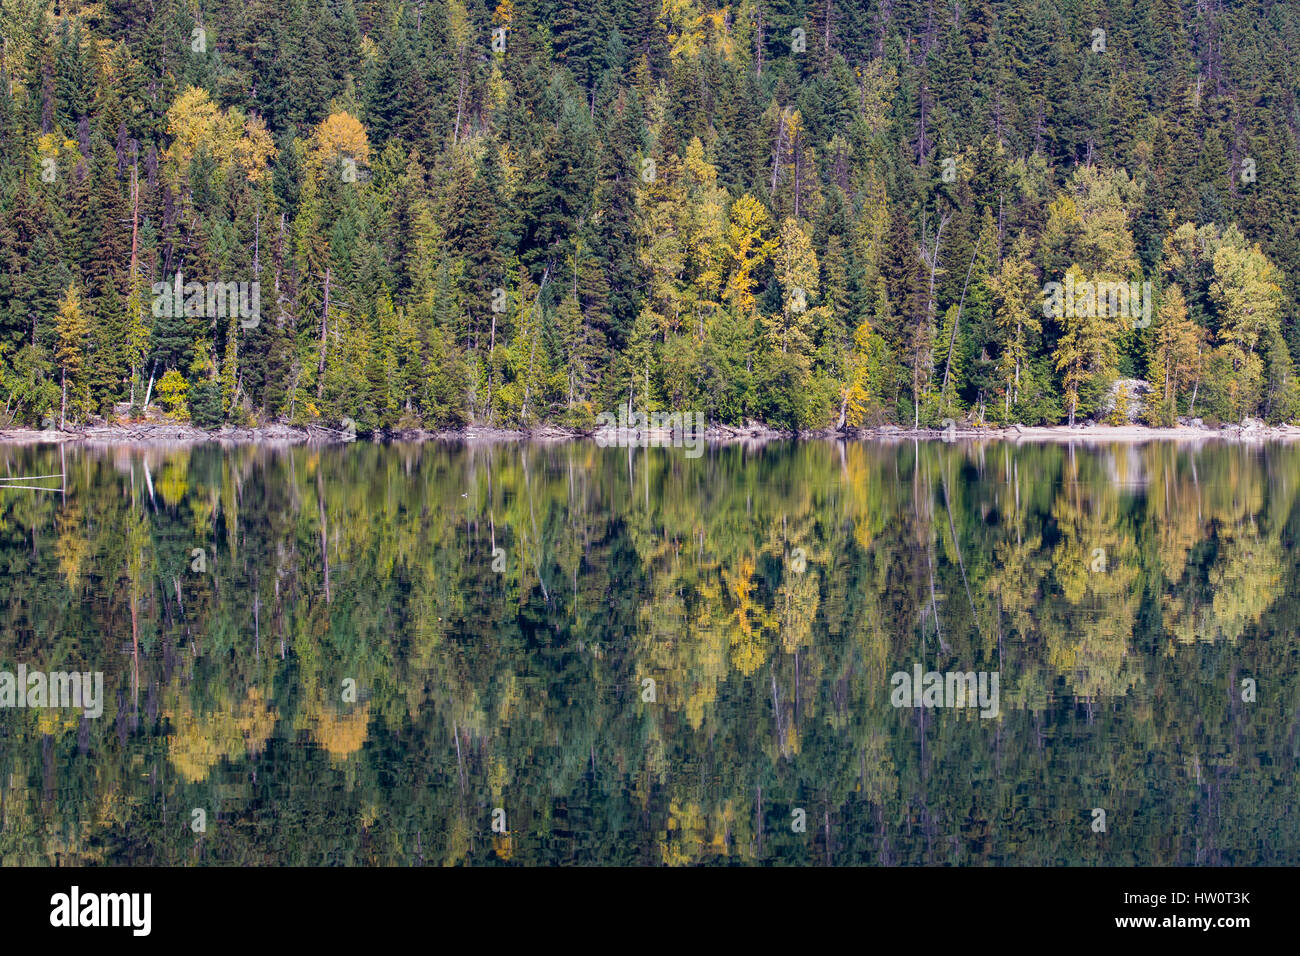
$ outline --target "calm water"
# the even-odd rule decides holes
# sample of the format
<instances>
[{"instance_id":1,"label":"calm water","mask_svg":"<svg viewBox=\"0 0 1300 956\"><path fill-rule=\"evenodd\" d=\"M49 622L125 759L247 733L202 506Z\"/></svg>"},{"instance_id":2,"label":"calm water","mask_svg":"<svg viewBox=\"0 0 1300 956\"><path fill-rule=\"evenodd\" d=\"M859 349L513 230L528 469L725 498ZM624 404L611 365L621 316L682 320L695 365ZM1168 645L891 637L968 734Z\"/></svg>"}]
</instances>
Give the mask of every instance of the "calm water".
<instances>
[{"instance_id":1,"label":"calm water","mask_svg":"<svg viewBox=\"0 0 1300 956\"><path fill-rule=\"evenodd\" d=\"M0 708L0 862L7 864L398 864L491 863L720 864L1293 864L1300 855L1299 577L1300 448L1216 446L1081 447L937 444L715 447L694 461L677 449L600 449L593 444L157 450L0 447L0 475L64 474L59 491L0 490L0 671L103 671L104 708L98 720L70 710ZM925 671L997 674L997 716L971 708L894 706L892 674Z\"/></svg>"}]
</instances>

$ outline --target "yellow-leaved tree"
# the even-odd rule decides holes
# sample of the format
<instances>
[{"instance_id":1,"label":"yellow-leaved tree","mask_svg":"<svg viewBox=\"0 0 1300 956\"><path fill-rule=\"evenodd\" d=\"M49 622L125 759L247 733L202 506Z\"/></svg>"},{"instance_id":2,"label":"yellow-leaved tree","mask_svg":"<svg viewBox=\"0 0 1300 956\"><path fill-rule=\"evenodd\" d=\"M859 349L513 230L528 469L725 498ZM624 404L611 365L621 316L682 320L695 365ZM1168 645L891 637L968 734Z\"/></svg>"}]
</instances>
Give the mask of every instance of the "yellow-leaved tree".
<instances>
[{"instance_id":1,"label":"yellow-leaved tree","mask_svg":"<svg viewBox=\"0 0 1300 956\"><path fill-rule=\"evenodd\" d=\"M56 321L58 336L56 352L61 384L60 428L65 427L70 410L74 418L89 407L89 388L87 378L82 374L85 359L84 346L89 335L90 326L83 311L81 296L73 282L68 288L59 303Z\"/></svg>"},{"instance_id":2,"label":"yellow-leaved tree","mask_svg":"<svg viewBox=\"0 0 1300 956\"><path fill-rule=\"evenodd\" d=\"M205 90L193 86L179 96L167 113L167 131L173 142L165 154L166 165L172 176L178 179L187 176L190 162L202 151L212 158L224 176L236 169L251 182L259 182L266 174L269 161L277 153L271 136L260 117L248 117L236 107L224 111L212 101Z\"/></svg>"},{"instance_id":3,"label":"yellow-leaved tree","mask_svg":"<svg viewBox=\"0 0 1300 956\"><path fill-rule=\"evenodd\" d=\"M857 327L854 334L854 346L850 355L849 367L850 373L842 399L841 426L845 424L855 428L864 425L874 404L873 389L874 382L871 374L872 356L874 345L873 329L865 318Z\"/></svg>"},{"instance_id":4,"label":"yellow-leaved tree","mask_svg":"<svg viewBox=\"0 0 1300 956\"><path fill-rule=\"evenodd\" d=\"M765 235L771 224L767 211L757 199L746 193L734 202L731 209L731 217L727 232L727 247L731 262L731 272L724 295L739 317L751 318L755 308L754 288L756 284L754 273L769 260L778 243Z\"/></svg>"},{"instance_id":5,"label":"yellow-leaved tree","mask_svg":"<svg viewBox=\"0 0 1300 956\"><path fill-rule=\"evenodd\" d=\"M363 168L369 164L370 147L365 128L358 119L346 112L337 112L330 115L317 127L311 138L308 154L309 164L317 171L350 161L355 164L355 168Z\"/></svg>"},{"instance_id":6,"label":"yellow-leaved tree","mask_svg":"<svg viewBox=\"0 0 1300 956\"><path fill-rule=\"evenodd\" d=\"M1205 337L1204 330L1189 317L1184 296L1179 286L1175 284L1164 290L1156 328L1148 346L1148 364L1152 393L1147 410L1148 423L1158 426L1172 426L1177 416L1179 395L1199 380Z\"/></svg>"},{"instance_id":7,"label":"yellow-leaved tree","mask_svg":"<svg viewBox=\"0 0 1300 956\"><path fill-rule=\"evenodd\" d=\"M1210 295L1218 310L1219 324L1217 332L1219 366L1224 372L1219 378L1219 386L1225 394L1224 406L1234 420L1254 413L1261 401L1264 375L1263 346L1279 334L1282 302L1281 275L1257 244L1248 246L1244 241L1224 241L1214 253Z\"/></svg>"},{"instance_id":8,"label":"yellow-leaved tree","mask_svg":"<svg viewBox=\"0 0 1300 956\"><path fill-rule=\"evenodd\" d=\"M815 320L821 316L821 310L812 306L820 288L820 271L818 259L810 236L793 218L788 217L782 221L780 239L775 261L777 277L782 289L782 309L768 320L769 346L783 354L793 354L806 370L811 344L811 331Z\"/></svg>"},{"instance_id":9,"label":"yellow-leaved tree","mask_svg":"<svg viewBox=\"0 0 1300 956\"><path fill-rule=\"evenodd\" d=\"M1004 402L1006 416L1010 419L1012 407L1018 402L1022 372L1030 357L1028 336L1040 332L1041 324L1034 304L1039 292L1036 271L1028 259L1016 253L1004 259L1000 270L989 279L988 285L993 298L994 316L1002 346L998 366L998 374L1005 387Z\"/></svg>"}]
</instances>

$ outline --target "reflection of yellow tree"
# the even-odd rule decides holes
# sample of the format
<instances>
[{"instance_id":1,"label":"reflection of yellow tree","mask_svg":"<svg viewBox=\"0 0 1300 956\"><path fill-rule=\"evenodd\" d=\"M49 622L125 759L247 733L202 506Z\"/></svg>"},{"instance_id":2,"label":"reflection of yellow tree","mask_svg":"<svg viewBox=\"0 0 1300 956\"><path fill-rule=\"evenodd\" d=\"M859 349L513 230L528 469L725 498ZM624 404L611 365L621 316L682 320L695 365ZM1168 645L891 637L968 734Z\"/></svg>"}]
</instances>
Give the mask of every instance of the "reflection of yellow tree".
<instances>
[{"instance_id":1,"label":"reflection of yellow tree","mask_svg":"<svg viewBox=\"0 0 1300 956\"><path fill-rule=\"evenodd\" d=\"M1018 526L1014 536L995 543L993 568L982 590L993 597L996 606L1012 632L1027 642L1040 634L1043 604L1042 583L1047 580L1051 569L1051 555L1044 549L1041 534L1028 534ZM1046 674L1038 655L1028 655L1022 660L1013 686L1003 685L1001 693L1007 703L1017 707L1040 708L1046 707L1050 696L1047 687L1054 678ZM1023 516L1016 512L1014 519L1016 525L1020 525Z\"/></svg>"},{"instance_id":2,"label":"reflection of yellow tree","mask_svg":"<svg viewBox=\"0 0 1300 956\"><path fill-rule=\"evenodd\" d=\"M307 708L306 719L313 739L334 759L343 760L360 750L366 739L369 721L369 702L355 705L350 708L337 709L319 695L312 698Z\"/></svg>"},{"instance_id":3,"label":"reflection of yellow tree","mask_svg":"<svg viewBox=\"0 0 1300 956\"><path fill-rule=\"evenodd\" d=\"M1064 675L1073 693L1080 698L1090 700L1123 696L1142 679L1140 662L1129 653L1133 621L1131 610L1120 609L1116 614L1105 613L1109 609L1103 604L1094 615L1078 616L1061 626L1053 627L1048 635L1048 657L1050 665Z\"/></svg>"},{"instance_id":4,"label":"reflection of yellow tree","mask_svg":"<svg viewBox=\"0 0 1300 956\"><path fill-rule=\"evenodd\" d=\"M630 519L627 527L650 590L638 609L637 681L652 677L656 682L657 702L674 712L684 711L691 726L698 730L717 695L717 684L727 678L728 620L721 601L716 560L694 551L684 554L681 541L698 538L697 513L666 495L663 519L671 531L657 526L643 514ZM651 744L662 747L657 728L651 731ZM642 466L648 469L654 459L647 457Z\"/></svg>"},{"instance_id":5,"label":"reflection of yellow tree","mask_svg":"<svg viewBox=\"0 0 1300 956\"><path fill-rule=\"evenodd\" d=\"M447 832L447 849L444 865L451 866L461 863L470 851L470 830L469 823L461 813L457 813L453 818Z\"/></svg>"},{"instance_id":6,"label":"reflection of yellow tree","mask_svg":"<svg viewBox=\"0 0 1300 956\"><path fill-rule=\"evenodd\" d=\"M1085 485L1072 458L1051 512L1061 537L1052 555L1054 575L1070 607L1062 609L1065 619L1043 618L1049 663L1063 676L1075 694L1088 700L1103 696L1122 696L1140 679L1141 669L1129 650L1140 594L1141 562L1132 530L1121 520L1118 490L1113 482L1092 475Z\"/></svg>"},{"instance_id":7,"label":"reflection of yellow tree","mask_svg":"<svg viewBox=\"0 0 1300 956\"><path fill-rule=\"evenodd\" d=\"M987 577L977 591L990 596L1001 626L989 630L988 641L996 640L992 631L1003 632L1002 622L1009 624L1011 632L1027 642L1037 636L1044 600L1044 583L1050 580L1052 557L1043 547L1041 515L1028 510L1027 495L1022 495L1020 468L1006 448L999 467L999 481L1010 485L1010 491L1000 503L1005 535L993 543L993 561ZM1019 696L1019 705L1030 705L1030 700L1020 692L1041 683L1040 668L1034 659L1026 659L1012 693ZM1034 704L1044 704L1047 694L1034 698ZM1036 672L1032 675L1026 672L1030 667ZM1004 687L1004 695L1013 689Z\"/></svg>"},{"instance_id":8,"label":"reflection of yellow tree","mask_svg":"<svg viewBox=\"0 0 1300 956\"><path fill-rule=\"evenodd\" d=\"M869 801L880 806L894 797L898 786L898 774L887 746L887 739L884 734L870 730L860 745L859 757L860 779L856 789L864 794Z\"/></svg>"},{"instance_id":9,"label":"reflection of yellow tree","mask_svg":"<svg viewBox=\"0 0 1300 956\"><path fill-rule=\"evenodd\" d=\"M1189 552L1206 537L1200 488L1188 473L1185 454L1180 454L1175 445L1147 446L1146 470L1150 477L1147 487L1147 532L1156 535L1156 551L1165 585L1171 586L1180 580L1186 567Z\"/></svg>"},{"instance_id":10,"label":"reflection of yellow tree","mask_svg":"<svg viewBox=\"0 0 1300 956\"><path fill-rule=\"evenodd\" d=\"M993 568L985 586L987 592L997 598L1001 612L1009 617L1013 629L1021 635L1033 634L1037 610L1040 606L1042 598L1040 585L1051 565L1050 559L1043 551L1041 534L1027 535L1018 530L1015 540L1003 540L995 544Z\"/></svg>"},{"instance_id":11,"label":"reflection of yellow tree","mask_svg":"<svg viewBox=\"0 0 1300 956\"><path fill-rule=\"evenodd\" d=\"M196 714L177 680L166 692L164 714L171 724L174 731L168 742L169 758L181 775L190 783L201 782L221 759L231 759L243 754L256 754L262 750L274 727L277 715L274 708L264 704L261 690L251 687L242 700L231 702L224 698L217 707L205 714Z\"/></svg>"},{"instance_id":12,"label":"reflection of yellow tree","mask_svg":"<svg viewBox=\"0 0 1300 956\"><path fill-rule=\"evenodd\" d=\"M169 507L175 508L185 499L189 489L187 474L189 455L177 455L166 459L157 481L158 494Z\"/></svg>"},{"instance_id":13,"label":"reflection of yellow tree","mask_svg":"<svg viewBox=\"0 0 1300 956\"><path fill-rule=\"evenodd\" d=\"M92 551L91 543L81 531L82 517L82 509L78 501L72 499L57 516L58 538L55 547L60 571L64 576L70 589L76 589L85 563Z\"/></svg>"},{"instance_id":14,"label":"reflection of yellow tree","mask_svg":"<svg viewBox=\"0 0 1300 956\"><path fill-rule=\"evenodd\" d=\"M1254 465L1249 455L1217 458L1204 488L1195 476L1169 462L1151 502L1152 523L1161 529L1161 558L1166 588L1161 598L1165 631L1178 643L1236 641L1246 628L1257 622L1281 594L1285 554L1280 532L1271 526L1278 516L1289 515L1294 494L1285 483L1270 482L1268 474ZM1189 554L1212 533L1216 542L1215 561L1207 571L1204 586L1186 579ZM1211 596L1208 605L1203 598L1205 592Z\"/></svg>"},{"instance_id":15,"label":"reflection of yellow tree","mask_svg":"<svg viewBox=\"0 0 1300 956\"><path fill-rule=\"evenodd\" d=\"M691 865L709 857L729 856L734 848L747 848L751 843L744 833L737 832L738 824L743 827L743 821L738 820L731 801L726 801L709 815L695 801L674 799L670 801L667 829L660 833L659 847L663 862L670 866Z\"/></svg>"},{"instance_id":16,"label":"reflection of yellow tree","mask_svg":"<svg viewBox=\"0 0 1300 956\"><path fill-rule=\"evenodd\" d=\"M1210 573L1210 588L1213 595L1210 626L1198 636L1205 640L1223 639L1234 643L1247 626L1255 624L1281 593L1284 554L1280 539L1271 535L1260 535L1252 522L1248 527L1234 528L1223 549L1227 553Z\"/></svg>"},{"instance_id":17,"label":"reflection of yellow tree","mask_svg":"<svg viewBox=\"0 0 1300 956\"><path fill-rule=\"evenodd\" d=\"M848 515L853 520L854 538L862 552L869 551L875 537L884 526L887 509L881 498L884 482L877 480L882 459L881 451L854 442L844 450L843 474L848 500Z\"/></svg>"},{"instance_id":18,"label":"reflection of yellow tree","mask_svg":"<svg viewBox=\"0 0 1300 956\"><path fill-rule=\"evenodd\" d=\"M88 819L65 825L46 824L44 841L45 864L62 866L73 865L80 866L105 863L105 851L96 847L93 821Z\"/></svg>"},{"instance_id":19,"label":"reflection of yellow tree","mask_svg":"<svg viewBox=\"0 0 1300 956\"><path fill-rule=\"evenodd\" d=\"M67 712L55 709L40 711L36 711L37 732L44 736L58 736L75 731L79 727L81 718L75 711Z\"/></svg>"},{"instance_id":20,"label":"reflection of yellow tree","mask_svg":"<svg viewBox=\"0 0 1300 956\"><path fill-rule=\"evenodd\" d=\"M676 576L664 574L656 577L655 593L651 601L642 606L639 616L642 627L640 658L643 676L654 677L660 684L657 690L670 710L684 710L691 726L697 729L701 726L707 708L717 699L717 684L726 677L727 653L726 629L718 618L718 587L702 583L697 610L691 618L679 589L681 582Z\"/></svg>"},{"instance_id":21,"label":"reflection of yellow tree","mask_svg":"<svg viewBox=\"0 0 1300 956\"><path fill-rule=\"evenodd\" d=\"M705 820L698 803L680 804L675 798L670 804L666 832L661 836L660 847L662 859L669 866L689 865L697 861L707 840L707 829Z\"/></svg>"},{"instance_id":22,"label":"reflection of yellow tree","mask_svg":"<svg viewBox=\"0 0 1300 956\"><path fill-rule=\"evenodd\" d=\"M1247 627L1257 623L1281 594L1284 556L1281 541L1275 536L1261 535L1251 522L1243 527L1219 528L1219 556L1209 573L1208 589L1212 597L1209 605L1198 604L1194 595L1176 587L1165 595L1165 628L1179 643L1212 642L1219 640L1235 643Z\"/></svg>"},{"instance_id":23,"label":"reflection of yellow tree","mask_svg":"<svg viewBox=\"0 0 1300 956\"><path fill-rule=\"evenodd\" d=\"M820 603L819 575L812 566L824 561L814 534L815 515L812 503L807 494L782 502L791 510L782 512L780 519L768 523L763 553L769 554L781 562L782 581L777 591L773 613L783 650L789 655L811 645L812 629Z\"/></svg>"},{"instance_id":24,"label":"reflection of yellow tree","mask_svg":"<svg viewBox=\"0 0 1300 956\"><path fill-rule=\"evenodd\" d=\"M751 596L755 586L753 579L755 565L752 558L745 557L739 560L736 572L722 571L726 592L733 599L734 605L731 614L732 629L730 636L731 658L732 665L743 675L748 676L754 673L766 660L768 653L767 643L764 639L764 631L773 630L777 627L776 618L761 606L755 603Z\"/></svg>"},{"instance_id":25,"label":"reflection of yellow tree","mask_svg":"<svg viewBox=\"0 0 1300 956\"><path fill-rule=\"evenodd\" d=\"M820 595L818 574L810 569L801 574L788 572L778 591L777 598L776 618L784 651L789 655L800 649L812 646L812 629L818 610Z\"/></svg>"}]
</instances>

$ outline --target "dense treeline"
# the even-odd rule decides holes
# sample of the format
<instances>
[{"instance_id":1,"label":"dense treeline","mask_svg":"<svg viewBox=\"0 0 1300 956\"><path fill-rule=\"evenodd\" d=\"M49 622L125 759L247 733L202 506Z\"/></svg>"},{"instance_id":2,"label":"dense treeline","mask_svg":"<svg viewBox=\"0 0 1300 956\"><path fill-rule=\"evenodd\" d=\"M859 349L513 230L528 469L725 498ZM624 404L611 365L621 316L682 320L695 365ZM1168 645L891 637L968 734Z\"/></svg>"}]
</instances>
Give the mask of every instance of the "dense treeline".
<instances>
[{"instance_id":1,"label":"dense treeline","mask_svg":"<svg viewBox=\"0 0 1300 956\"><path fill-rule=\"evenodd\" d=\"M581 444L455 448L427 444L282 451L9 449L6 471L66 475L65 493L0 495L0 668L105 670L105 713L89 721L70 711L0 709L0 861L7 863L439 864L452 862L993 864L1284 864L1297 856L1297 659L1300 570L1290 544L1300 529L1300 447L979 447L935 442L715 449L702 459ZM923 667L1001 672L999 715L891 707L891 673ZM506 809L509 836L490 832L494 807ZM193 808L207 809L206 833L191 830ZM807 810L807 832L792 830L794 807ZM1094 832L1092 808L1106 809L1107 832Z\"/></svg>"},{"instance_id":2,"label":"dense treeline","mask_svg":"<svg viewBox=\"0 0 1300 956\"><path fill-rule=\"evenodd\" d=\"M1056 422L1106 414L1108 387L1119 376L1151 381L1146 418L1292 419L1300 410L1293 357L1300 346L1300 59L1300 10L1287 3L1162 0L893 0L886 2L751 0L716 8L683 0L515 0L177 2L4 0L0 5L0 385L6 421L78 423L155 402L198 423L353 419L361 430L413 426L591 424L602 409L700 409L713 421L757 420L804 427L967 420ZM1135 317L1084 307L1044 315L1045 286L1151 282L1152 313ZM261 311L159 308L155 288L177 283L258 283Z\"/></svg>"}]
</instances>

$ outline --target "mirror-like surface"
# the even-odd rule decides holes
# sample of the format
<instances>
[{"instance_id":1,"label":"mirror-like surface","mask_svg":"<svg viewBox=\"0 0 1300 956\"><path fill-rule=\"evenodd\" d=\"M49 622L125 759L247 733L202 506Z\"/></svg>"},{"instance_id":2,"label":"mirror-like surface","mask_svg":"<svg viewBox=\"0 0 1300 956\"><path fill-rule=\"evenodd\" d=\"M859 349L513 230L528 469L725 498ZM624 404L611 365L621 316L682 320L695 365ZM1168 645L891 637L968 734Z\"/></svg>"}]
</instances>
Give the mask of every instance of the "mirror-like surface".
<instances>
[{"instance_id":1,"label":"mirror-like surface","mask_svg":"<svg viewBox=\"0 0 1300 956\"><path fill-rule=\"evenodd\" d=\"M59 491L0 490L0 672L103 672L103 714L14 706L0 709L0 861L6 864L928 864L1291 864L1300 852L1297 533L1300 448L1227 445L1078 447L930 443L718 447L693 460L680 449L597 448L594 444L195 449L0 448L0 474L46 478ZM997 675L995 708L898 705L899 679L916 671Z\"/></svg>"}]
</instances>

